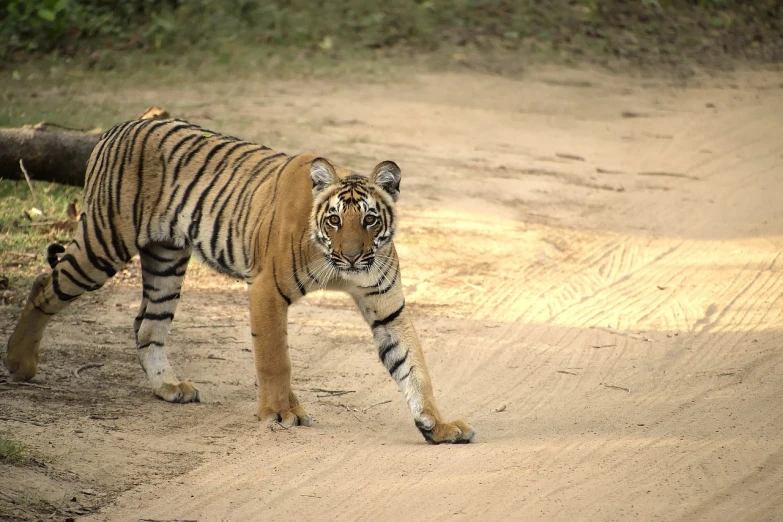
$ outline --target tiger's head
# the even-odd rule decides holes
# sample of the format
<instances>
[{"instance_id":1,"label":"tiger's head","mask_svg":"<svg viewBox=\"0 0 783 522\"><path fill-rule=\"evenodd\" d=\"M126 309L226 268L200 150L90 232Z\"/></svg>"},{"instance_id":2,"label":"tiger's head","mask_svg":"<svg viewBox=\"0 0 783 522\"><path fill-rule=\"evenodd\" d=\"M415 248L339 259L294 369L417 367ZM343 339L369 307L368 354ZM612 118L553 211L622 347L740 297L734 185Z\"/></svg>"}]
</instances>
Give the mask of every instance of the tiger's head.
<instances>
[{"instance_id":1,"label":"tiger's head","mask_svg":"<svg viewBox=\"0 0 783 522\"><path fill-rule=\"evenodd\" d=\"M369 177L357 174L339 177L333 166L324 158L317 158L311 162L311 176L313 187L312 239L324 253L332 267L343 273L356 273L369 271L373 266L379 251L391 243L395 234L396 218L394 204L398 198L401 172L397 164L391 161L385 161L378 164Z\"/></svg>"}]
</instances>

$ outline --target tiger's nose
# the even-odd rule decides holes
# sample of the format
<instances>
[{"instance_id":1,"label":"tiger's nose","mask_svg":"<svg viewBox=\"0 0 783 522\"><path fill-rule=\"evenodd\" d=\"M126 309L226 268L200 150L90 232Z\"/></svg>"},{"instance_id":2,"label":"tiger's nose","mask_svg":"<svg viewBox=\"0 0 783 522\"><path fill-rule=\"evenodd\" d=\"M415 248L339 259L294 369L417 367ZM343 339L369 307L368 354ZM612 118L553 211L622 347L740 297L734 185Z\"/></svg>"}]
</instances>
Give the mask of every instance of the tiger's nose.
<instances>
[{"instance_id":1,"label":"tiger's nose","mask_svg":"<svg viewBox=\"0 0 783 522\"><path fill-rule=\"evenodd\" d=\"M344 253L343 256L349 263L353 265L359 258L361 254L362 253Z\"/></svg>"}]
</instances>

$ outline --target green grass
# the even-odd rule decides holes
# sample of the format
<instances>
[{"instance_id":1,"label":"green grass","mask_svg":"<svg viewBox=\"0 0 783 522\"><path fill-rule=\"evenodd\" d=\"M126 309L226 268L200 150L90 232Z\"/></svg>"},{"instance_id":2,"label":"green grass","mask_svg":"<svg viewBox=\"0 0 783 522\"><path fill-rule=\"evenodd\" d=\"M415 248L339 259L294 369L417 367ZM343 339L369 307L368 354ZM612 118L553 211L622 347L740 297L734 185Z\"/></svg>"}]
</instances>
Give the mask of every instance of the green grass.
<instances>
[{"instance_id":1,"label":"green grass","mask_svg":"<svg viewBox=\"0 0 783 522\"><path fill-rule=\"evenodd\" d=\"M13 439L9 433L0 433L0 463L19 466L27 464L30 460L26 447L21 443Z\"/></svg>"},{"instance_id":2,"label":"green grass","mask_svg":"<svg viewBox=\"0 0 783 522\"><path fill-rule=\"evenodd\" d=\"M335 3L322 0L289 0L285 2L258 2L251 0L199 0L171 2L132 0L114 5L97 0L7 0L8 7L0 18L0 68L6 63L9 78L18 78L31 57L47 57L51 62L49 74L68 74L69 64L79 62L90 70L137 72L131 64L137 55L147 55L160 74L168 64L197 71L206 60L207 71L239 61L262 72L281 55L284 69L291 63L334 62L335 68L354 55L393 54L404 57L441 50L459 52L463 49L477 49L482 55L511 50L527 60L532 53L557 60L597 60L619 57L643 64L663 64L688 59L720 66L725 56L777 62L783 46L783 7L778 0L743 2L736 0L630 0L622 2L580 0L350 0ZM252 49L255 57L244 57L236 49Z\"/></svg>"},{"instance_id":3,"label":"green grass","mask_svg":"<svg viewBox=\"0 0 783 522\"><path fill-rule=\"evenodd\" d=\"M53 51L65 57L85 50L110 46L124 50L139 48L150 50L168 48L189 52L195 49L212 49L224 42L241 42L275 48L294 48L326 52L347 48L375 49L402 46L431 51L444 43L472 41L483 41L488 37L497 37L511 42L535 34L561 17L561 10L571 4L562 0L546 7L533 0L514 2L506 0L348 0L338 3L315 0L291 0L284 2L257 2L250 0L196 0L189 2L151 2L147 0L130 0L116 7L106 7L105 2L66 0L9 0L10 8L0 23L0 56L14 57L19 52ZM591 6L593 0L582 2Z\"/></svg>"}]
</instances>

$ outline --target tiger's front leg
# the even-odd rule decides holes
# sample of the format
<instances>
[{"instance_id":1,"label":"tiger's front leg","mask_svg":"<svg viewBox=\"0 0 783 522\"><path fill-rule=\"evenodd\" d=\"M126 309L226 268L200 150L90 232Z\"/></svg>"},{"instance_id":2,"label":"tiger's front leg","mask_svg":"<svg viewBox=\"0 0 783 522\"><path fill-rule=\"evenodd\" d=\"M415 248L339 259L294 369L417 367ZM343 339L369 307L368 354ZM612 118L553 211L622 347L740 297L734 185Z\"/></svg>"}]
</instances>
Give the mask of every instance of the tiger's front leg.
<instances>
[{"instance_id":1,"label":"tiger's front leg","mask_svg":"<svg viewBox=\"0 0 783 522\"><path fill-rule=\"evenodd\" d=\"M251 284L250 293L251 332L258 386L257 416L260 421L268 423L279 423L284 426L292 426L296 425L311 426L311 420L291 389L291 365L288 353L287 338L287 314L290 301L279 289L274 278L274 273L259 275Z\"/></svg>"},{"instance_id":2,"label":"tiger's front leg","mask_svg":"<svg viewBox=\"0 0 783 522\"><path fill-rule=\"evenodd\" d=\"M448 422L443 419L436 405L430 379L419 340L405 307L401 285L398 280L389 291L382 296L375 290L363 295L354 295L354 299L371 327L381 361L404 394L414 418L415 425L427 441L433 444L448 443L469 443L475 435L475 430L464 420L459 419Z\"/></svg>"}]
</instances>

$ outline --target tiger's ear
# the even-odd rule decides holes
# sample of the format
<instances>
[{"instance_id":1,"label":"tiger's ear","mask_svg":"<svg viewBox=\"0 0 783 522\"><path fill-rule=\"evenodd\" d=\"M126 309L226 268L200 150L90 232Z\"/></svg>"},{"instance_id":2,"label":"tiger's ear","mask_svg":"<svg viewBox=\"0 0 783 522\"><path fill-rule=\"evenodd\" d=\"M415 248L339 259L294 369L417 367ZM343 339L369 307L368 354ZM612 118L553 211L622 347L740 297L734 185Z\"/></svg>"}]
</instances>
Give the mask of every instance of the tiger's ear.
<instances>
[{"instance_id":1,"label":"tiger's ear","mask_svg":"<svg viewBox=\"0 0 783 522\"><path fill-rule=\"evenodd\" d=\"M380 163L375 167L369 179L391 196L392 200L396 202L399 197L399 192L401 176L401 171L399 167L395 162L386 160Z\"/></svg>"},{"instance_id":2,"label":"tiger's ear","mask_svg":"<svg viewBox=\"0 0 783 522\"><path fill-rule=\"evenodd\" d=\"M338 181L338 177L334 168L329 161L323 158L316 158L311 162L310 174L313 185L313 196L323 191L324 189Z\"/></svg>"}]
</instances>

